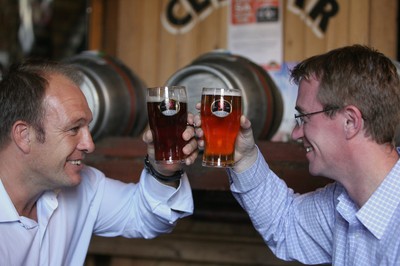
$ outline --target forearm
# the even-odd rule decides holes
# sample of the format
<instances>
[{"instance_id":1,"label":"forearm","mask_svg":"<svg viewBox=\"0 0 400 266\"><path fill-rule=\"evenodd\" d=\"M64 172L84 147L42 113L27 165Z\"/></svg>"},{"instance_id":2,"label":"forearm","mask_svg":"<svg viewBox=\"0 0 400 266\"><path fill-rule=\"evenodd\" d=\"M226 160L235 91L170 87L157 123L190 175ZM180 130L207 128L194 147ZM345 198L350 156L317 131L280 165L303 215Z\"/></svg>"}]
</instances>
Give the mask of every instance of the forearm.
<instances>
[{"instance_id":1,"label":"forearm","mask_svg":"<svg viewBox=\"0 0 400 266\"><path fill-rule=\"evenodd\" d=\"M105 236L115 236L120 235L133 238L152 238L160 234L170 232L176 224L177 220L193 213L193 200L190 185L186 174L184 174L177 189L159 182L144 169L141 175L140 182L136 184L125 184L107 179L100 211L98 215L96 228L97 234Z\"/></svg>"},{"instance_id":2,"label":"forearm","mask_svg":"<svg viewBox=\"0 0 400 266\"><path fill-rule=\"evenodd\" d=\"M291 202L295 196L292 190L287 187L284 181L278 178L270 169L259 150L257 148L258 155L253 165L245 171L239 173L235 171L231 170L228 172L231 183L231 190L234 196L256 224L261 223L257 220L262 220L262 223L274 223L282 213L288 210Z\"/></svg>"},{"instance_id":3,"label":"forearm","mask_svg":"<svg viewBox=\"0 0 400 266\"><path fill-rule=\"evenodd\" d=\"M325 205L317 205L317 202L333 202L332 197L333 197L331 189L321 189L320 191L302 195L295 194L292 189L288 188L284 181L278 177L270 169L259 151L257 160L250 168L243 172L237 173L232 170L228 171L233 195L248 214L255 228L263 238L274 254L282 259L289 260L297 259L306 263L320 263L328 261L327 252L331 247L332 230L334 219L334 206L329 204ZM316 200L316 197L328 198L331 200ZM310 260L310 254L318 258L315 260Z\"/></svg>"},{"instance_id":4,"label":"forearm","mask_svg":"<svg viewBox=\"0 0 400 266\"><path fill-rule=\"evenodd\" d=\"M167 233L171 231L179 219L187 216L193 214L193 200L190 185L186 173L184 173L177 188L172 187L165 184L161 183L145 171L143 171L139 189L140 199L143 203L144 208L138 209L140 217L141 224L147 233L145 238L151 238L163 233Z\"/></svg>"}]
</instances>

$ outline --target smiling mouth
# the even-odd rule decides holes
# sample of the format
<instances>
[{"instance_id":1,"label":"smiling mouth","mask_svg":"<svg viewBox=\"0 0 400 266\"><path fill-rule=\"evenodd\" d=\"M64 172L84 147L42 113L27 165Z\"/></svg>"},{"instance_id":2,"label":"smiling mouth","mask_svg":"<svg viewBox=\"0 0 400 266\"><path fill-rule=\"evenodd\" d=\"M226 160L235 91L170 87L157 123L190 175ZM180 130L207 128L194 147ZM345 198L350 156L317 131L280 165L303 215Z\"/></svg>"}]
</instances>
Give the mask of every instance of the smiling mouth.
<instances>
[{"instance_id":1,"label":"smiling mouth","mask_svg":"<svg viewBox=\"0 0 400 266\"><path fill-rule=\"evenodd\" d=\"M74 165L79 165L77 166L81 165L82 161L80 160L71 160L70 163Z\"/></svg>"}]
</instances>

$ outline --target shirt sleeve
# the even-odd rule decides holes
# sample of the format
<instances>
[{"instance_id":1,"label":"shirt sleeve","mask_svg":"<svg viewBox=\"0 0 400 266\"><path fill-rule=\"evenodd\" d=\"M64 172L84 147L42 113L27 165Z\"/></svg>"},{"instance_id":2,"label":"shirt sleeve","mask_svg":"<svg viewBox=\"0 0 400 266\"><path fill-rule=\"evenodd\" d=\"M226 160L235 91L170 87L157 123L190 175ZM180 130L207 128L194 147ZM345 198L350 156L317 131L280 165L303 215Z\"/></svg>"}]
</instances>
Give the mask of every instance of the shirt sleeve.
<instances>
[{"instance_id":1,"label":"shirt sleeve","mask_svg":"<svg viewBox=\"0 0 400 266\"><path fill-rule=\"evenodd\" d=\"M333 226L335 215L334 195L335 185L329 185L316 191L301 195L288 188L285 182L276 176L265 161L259 150L256 162L250 168L238 174L229 168L228 173L232 194L248 214L255 228L261 235L268 246L277 257L286 260L296 260L308 264L327 263L331 261L333 234Z\"/></svg>"},{"instance_id":2,"label":"shirt sleeve","mask_svg":"<svg viewBox=\"0 0 400 266\"><path fill-rule=\"evenodd\" d=\"M141 174L140 181L136 184L132 183L128 184L112 179L104 177L97 189L96 193L99 203L94 233L103 236L122 236L132 238L153 238L161 234L171 232L178 220L193 213L193 200L190 185L186 174L183 175L178 188L174 188L163 184L159 182L153 177L143 170Z\"/></svg>"},{"instance_id":3,"label":"shirt sleeve","mask_svg":"<svg viewBox=\"0 0 400 266\"><path fill-rule=\"evenodd\" d=\"M190 184L185 172L181 179L178 188L171 187L160 182L144 170L143 170L140 183L143 189L144 194L154 214L158 215L166 220L171 224L174 224L178 219L192 214L194 207Z\"/></svg>"}]
</instances>

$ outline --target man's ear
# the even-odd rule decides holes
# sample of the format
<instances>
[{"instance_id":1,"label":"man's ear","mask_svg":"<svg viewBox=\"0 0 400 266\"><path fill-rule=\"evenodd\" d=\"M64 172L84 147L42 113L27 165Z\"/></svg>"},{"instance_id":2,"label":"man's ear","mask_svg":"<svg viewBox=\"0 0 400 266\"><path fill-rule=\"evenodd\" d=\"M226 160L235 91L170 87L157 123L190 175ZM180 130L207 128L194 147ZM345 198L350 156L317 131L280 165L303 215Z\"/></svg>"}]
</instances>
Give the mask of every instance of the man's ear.
<instances>
[{"instance_id":1,"label":"man's ear","mask_svg":"<svg viewBox=\"0 0 400 266\"><path fill-rule=\"evenodd\" d=\"M353 138L356 135L363 130L363 120L362 115L359 109L353 105L349 105L344 108L343 112L345 116L345 123L344 127L347 139Z\"/></svg>"},{"instance_id":2,"label":"man's ear","mask_svg":"<svg viewBox=\"0 0 400 266\"><path fill-rule=\"evenodd\" d=\"M31 128L28 123L27 123L23 121L18 121L13 124L11 135L12 133L12 138L17 146L25 153L28 153L30 150L30 145L31 137L32 137L30 133L31 132Z\"/></svg>"}]
</instances>

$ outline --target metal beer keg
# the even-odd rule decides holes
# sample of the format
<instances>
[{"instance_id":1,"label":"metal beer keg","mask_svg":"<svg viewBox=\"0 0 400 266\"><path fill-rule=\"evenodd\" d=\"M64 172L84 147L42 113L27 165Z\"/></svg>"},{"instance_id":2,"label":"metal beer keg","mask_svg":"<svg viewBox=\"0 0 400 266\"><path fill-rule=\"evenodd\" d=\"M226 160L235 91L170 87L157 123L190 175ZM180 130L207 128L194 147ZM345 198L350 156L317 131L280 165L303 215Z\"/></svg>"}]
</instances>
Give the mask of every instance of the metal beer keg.
<instances>
[{"instance_id":1,"label":"metal beer keg","mask_svg":"<svg viewBox=\"0 0 400 266\"><path fill-rule=\"evenodd\" d=\"M106 136L136 136L141 134L147 124L147 120L145 91L146 87L140 79L121 62L117 59L94 51L87 51L70 58L66 61L76 66L82 72L84 79L81 89L87 100L90 108L93 114L93 120L91 124L91 132L94 140L98 140Z\"/></svg>"},{"instance_id":2,"label":"metal beer keg","mask_svg":"<svg viewBox=\"0 0 400 266\"><path fill-rule=\"evenodd\" d=\"M201 101L201 93L203 87L211 87L236 88L241 90L243 102L242 103L243 114L247 116L252 123L255 139L270 139L275 134L279 127L283 116L283 102L281 94L274 82L267 72L267 71L247 58L221 51L214 51L202 55L196 59L190 64L181 69L176 72L167 80L166 85L181 85L186 86L188 97L188 111L194 113L198 112L195 108L195 104Z\"/></svg>"}]
</instances>

